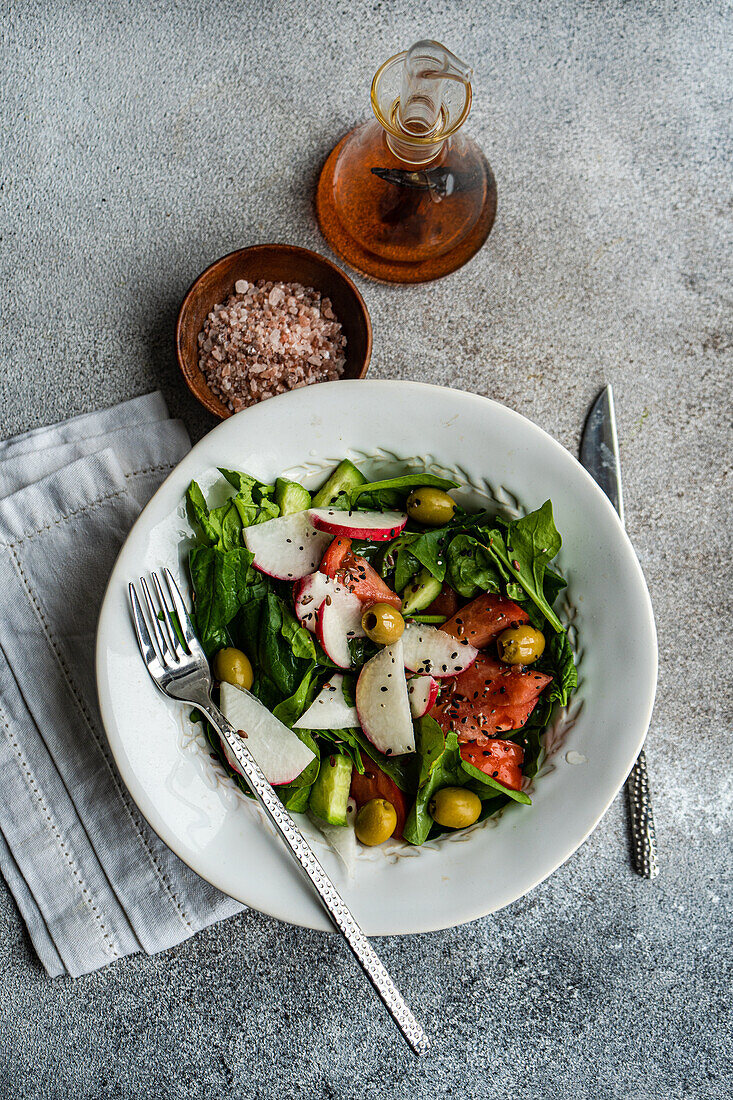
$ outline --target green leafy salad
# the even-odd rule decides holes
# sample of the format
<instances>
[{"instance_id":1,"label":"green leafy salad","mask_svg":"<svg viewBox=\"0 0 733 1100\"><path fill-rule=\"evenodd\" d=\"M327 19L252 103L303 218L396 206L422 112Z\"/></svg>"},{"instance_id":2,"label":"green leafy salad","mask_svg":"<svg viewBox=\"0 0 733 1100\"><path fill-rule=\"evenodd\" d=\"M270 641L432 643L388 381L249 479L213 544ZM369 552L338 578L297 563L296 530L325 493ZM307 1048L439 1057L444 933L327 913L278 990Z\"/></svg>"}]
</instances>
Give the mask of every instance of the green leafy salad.
<instances>
[{"instance_id":1,"label":"green leafy salad","mask_svg":"<svg viewBox=\"0 0 733 1100\"><path fill-rule=\"evenodd\" d=\"M189 559L196 631L210 661L221 707L290 811L309 814L342 857L359 843L377 846L393 836L414 846L497 813L510 802L529 804L525 781L536 774L542 753L542 738L556 705L565 705L578 684L572 646L554 607L566 581L549 566L561 547L550 501L518 520L488 511L467 512L450 496L457 483L424 471L371 482L348 460L343 460L315 495L287 478L266 485L245 473L220 470L229 492L223 504L210 508L196 481L189 486L186 508L197 538ZM249 793L234 756L207 724L210 747L233 778Z\"/></svg>"}]
</instances>

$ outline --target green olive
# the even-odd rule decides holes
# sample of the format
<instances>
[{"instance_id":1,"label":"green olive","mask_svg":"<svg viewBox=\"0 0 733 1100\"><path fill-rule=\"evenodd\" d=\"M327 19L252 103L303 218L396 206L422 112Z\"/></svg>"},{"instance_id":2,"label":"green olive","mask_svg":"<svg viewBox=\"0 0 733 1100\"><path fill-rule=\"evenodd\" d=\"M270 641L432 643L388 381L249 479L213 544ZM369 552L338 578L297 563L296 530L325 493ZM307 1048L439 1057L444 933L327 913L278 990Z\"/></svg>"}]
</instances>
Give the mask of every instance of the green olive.
<instances>
[{"instance_id":1,"label":"green olive","mask_svg":"<svg viewBox=\"0 0 733 1100\"><path fill-rule=\"evenodd\" d=\"M408 497L406 507L409 516L421 524L428 526L442 526L452 519L455 511L456 505L452 498L445 492L433 487L421 487L413 490Z\"/></svg>"},{"instance_id":2,"label":"green olive","mask_svg":"<svg viewBox=\"0 0 733 1100\"><path fill-rule=\"evenodd\" d=\"M389 604L382 602L378 602L367 608L362 615L362 626L367 636L373 641L379 644L388 645L398 640L403 633L405 626L404 618L399 611Z\"/></svg>"},{"instance_id":3,"label":"green olive","mask_svg":"<svg viewBox=\"0 0 733 1100\"><path fill-rule=\"evenodd\" d=\"M545 639L542 632L526 624L505 629L497 639L499 657L502 662L513 665L525 665L535 662L542 654L545 647Z\"/></svg>"},{"instance_id":4,"label":"green olive","mask_svg":"<svg viewBox=\"0 0 733 1100\"><path fill-rule=\"evenodd\" d=\"M355 832L358 839L366 846L376 846L381 844L391 837L396 827L397 819L395 808L388 800L376 798L365 803L358 812L355 823Z\"/></svg>"},{"instance_id":5,"label":"green olive","mask_svg":"<svg viewBox=\"0 0 733 1100\"><path fill-rule=\"evenodd\" d=\"M214 675L219 680L244 689L251 689L253 681L253 673L252 666L246 654L235 648L224 648L217 653L214 659Z\"/></svg>"},{"instance_id":6,"label":"green olive","mask_svg":"<svg viewBox=\"0 0 733 1100\"><path fill-rule=\"evenodd\" d=\"M429 803L429 813L436 822L444 827L457 829L464 828L473 824L477 821L481 811L481 801L475 793L465 788L453 787L447 787L436 791Z\"/></svg>"}]
</instances>

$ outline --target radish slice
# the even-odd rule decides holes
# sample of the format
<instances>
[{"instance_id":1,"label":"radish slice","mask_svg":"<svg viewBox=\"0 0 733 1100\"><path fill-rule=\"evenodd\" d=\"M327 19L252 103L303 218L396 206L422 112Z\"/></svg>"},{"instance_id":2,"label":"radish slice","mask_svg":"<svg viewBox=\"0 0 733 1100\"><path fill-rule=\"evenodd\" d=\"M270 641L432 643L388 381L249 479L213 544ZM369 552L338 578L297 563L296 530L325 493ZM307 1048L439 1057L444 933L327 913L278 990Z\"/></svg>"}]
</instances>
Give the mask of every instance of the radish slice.
<instances>
[{"instance_id":1,"label":"radish slice","mask_svg":"<svg viewBox=\"0 0 733 1100\"><path fill-rule=\"evenodd\" d=\"M431 675L440 679L457 675L472 665L476 659L478 650L465 640L453 638L445 632L433 626L407 622L402 637L405 659L405 667L414 672Z\"/></svg>"},{"instance_id":2,"label":"radish slice","mask_svg":"<svg viewBox=\"0 0 733 1100\"><path fill-rule=\"evenodd\" d=\"M283 516L243 529L243 537L246 546L254 556L253 564L260 571L277 579L292 580L304 577L316 570L331 539L328 534L314 529L306 511Z\"/></svg>"},{"instance_id":3,"label":"radish slice","mask_svg":"<svg viewBox=\"0 0 733 1100\"><path fill-rule=\"evenodd\" d=\"M381 512L355 511L351 512L332 509L311 509L308 514L314 527L331 534L374 541L390 541L403 530L407 521L407 514L394 511Z\"/></svg>"},{"instance_id":4,"label":"radish slice","mask_svg":"<svg viewBox=\"0 0 733 1100\"><path fill-rule=\"evenodd\" d=\"M352 660L348 642L352 638L365 636L361 621L364 608L360 599L338 585L338 589L326 595L317 613L316 634L320 643L328 657L339 667L347 669L352 667Z\"/></svg>"},{"instance_id":5,"label":"radish slice","mask_svg":"<svg viewBox=\"0 0 733 1100\"><path fill-rule=\"evenodd\" d=\"M293 590L295 613L301 624L315 634L316 626L317 612L327 595L331 594L335 591L347 591L342 586L322 572L318 571L296 581Z\"/></svg>"},{"instance_id":6,"label":"radish slice","mask_svg":"<svg viewBox=\"0 0 733 1100\"><path fill-rule=\"evenodd\" d=\"M276 785L287 783L295 779L314 758L312 750L270 712L257 698L247 691L223 682L220 689L220 709L235 729L246 734L245 744L271 784ZM221 739L223 750L230 765L241 774L241 768L225 740Z\"/></svg>"},{"instance_id":7,"label":"radish slice","mask_svg":"<svg viewBox=\"0 0 733 1100\"><path fill-rule=\"evenodd\" d=\"M437 699L439 688L439 681L430 675L418 675L408 680L408 693L411 711L414 718L421 718L431 710Z\"/></svg>"},{"instance_id":8,"label":"radish slice","mask_svg":"<svg viewBox=\"0 0 733 1100\"><path fill-rule=\"evenodd\" d=\"M403 643L400 639L390 646L384 648L364 665L359 675L356 690L356 705L360 723L365 734L378 750L386 754L395 756L415 751L414 731L404 671Z\"/></svg>"},{"instance_id":9,"label":"radish slice","mask_svg":"<svg viewBox=\"0 0 733 1100\"><path fill-rule=\"evenodd\" d=\"M333 729L333 730L359 727L358 715L355 707L347 704L343 690L343 674L334 674L302 716L293 724L293 728L316 730Z\"/></svg>"}]
</instances>

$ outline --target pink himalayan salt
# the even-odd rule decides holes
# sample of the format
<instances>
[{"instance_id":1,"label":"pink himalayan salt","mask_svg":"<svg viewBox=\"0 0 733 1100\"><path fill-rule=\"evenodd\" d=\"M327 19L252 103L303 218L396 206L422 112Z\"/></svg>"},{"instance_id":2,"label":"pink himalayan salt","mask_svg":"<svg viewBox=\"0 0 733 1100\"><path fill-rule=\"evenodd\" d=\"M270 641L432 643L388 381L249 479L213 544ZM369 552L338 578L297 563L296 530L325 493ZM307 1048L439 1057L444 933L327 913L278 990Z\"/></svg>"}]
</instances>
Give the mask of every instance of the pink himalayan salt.
<instances>
[{"instance_id":1,"label":"pink himalayan salt","mask_svg":"<svg viewBox=\"0 0 733 1100\"><path fill-rule=\"evenodd\" d=\"M223 304L217 304L209 314L198 338L200 368L211 390L234 412L279 393L313 383L338 379L344 370L346 339L329 299L313 288L294 283L237 280L233 295Z\"/></svg>"}]
</instances>

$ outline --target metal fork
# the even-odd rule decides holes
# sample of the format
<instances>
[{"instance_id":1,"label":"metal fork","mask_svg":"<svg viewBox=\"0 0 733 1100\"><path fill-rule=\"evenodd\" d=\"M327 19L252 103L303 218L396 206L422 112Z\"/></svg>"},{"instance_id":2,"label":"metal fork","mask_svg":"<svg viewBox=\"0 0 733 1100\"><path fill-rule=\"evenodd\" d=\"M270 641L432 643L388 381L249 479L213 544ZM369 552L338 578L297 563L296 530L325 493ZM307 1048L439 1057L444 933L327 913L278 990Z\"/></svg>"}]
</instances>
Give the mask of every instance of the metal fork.
<instances>
[{"instance_id":1,"label":"metal fork","mask_svg":"<svg viewBox=\"0 0 733 1100\"><path fill-rule=\"evenodd\" d=\"M195 634L178 586L169 570L164 569L168 598L156 573L151 573L154 595L142 577L140 583L149 614L149 628L133 583L128 586L135 630L141 654L153 682L167 697L198 708L226 742L237 761L250 788L298 866L312 884L332 922L344 938L413 1051L422 1055L429 1047L427 1037L390 977L384 966L308 844L254 759L242 738L211 700L211 675L205 654Z\"/></svg>"}]
</instances>

